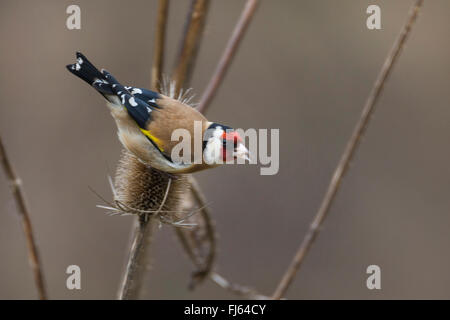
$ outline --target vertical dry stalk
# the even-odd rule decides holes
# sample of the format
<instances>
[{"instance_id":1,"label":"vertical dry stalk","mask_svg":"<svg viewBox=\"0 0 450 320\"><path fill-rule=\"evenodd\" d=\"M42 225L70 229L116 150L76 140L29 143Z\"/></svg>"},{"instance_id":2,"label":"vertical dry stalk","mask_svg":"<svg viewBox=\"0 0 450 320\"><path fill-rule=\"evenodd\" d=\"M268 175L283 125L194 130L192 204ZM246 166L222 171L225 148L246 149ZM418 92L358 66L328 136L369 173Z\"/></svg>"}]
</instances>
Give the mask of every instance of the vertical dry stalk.
<instances>
[{"instance_id":1,"label":"vertical dry stalk","mask_svg":"<svg viewBox=\"0 0 450 320\"><path fill-rule=\"evenodd\" d=\"M416 0L411 10L408 18L390 53L388 55L377 79L366 102L361 115L343 153L330 182L327 191L306 235L305 236L292 261L281 280L273 295L273 299L279 299L283 297L294 279L296 274L319 232L322 224L327 215L338 190L343 177L347 171L349 165L359 145L361 137L367 128L371 116L375 110L375 106L383 89L384 85L401 53L413 25L416 20L424 0Z\"/></svg>"},{"instance_id":2,"label":"vertical dry stalk","mask_svg":"<svg viewBox=\"0 0 450 320\"><path fill-rule=\"evenodd\" d=\"M186 24L183 38L177 60L177 64L173 73L172 78L175 82L175 93L177 97L181 88L187 83L190 78L194 65L201 39L205 23L210 0L192 0L191 7Z\"/></svg>"},{"instance_id":3,"label":"vertical dry stalk","mask_svg":"<svg viewBox=\"0 0 450 320\"><path fill-rule=\"evenodd\" d=\"M7 156L1 137L0 138L0 160L6 176L10 182L12 191L14 198L22 224L28 249L28 256L31 267L33 271L35 283L38 291L39 299L44 300L47 298L42 268L36 243L33 235L32 224L30 218L29 210L26 204L24 193L20 178L16 174L11 162Z\"/></svg>"},{"instance_id":4,"label":"vertical dry stalk","mask_svg":"<svg viewBox=\"0 0 450 320\"><path fill-rule=\"evenodd\" d=\"M154 218L142 216L134 221L135 222L133 234L133 238L130 250L128 261L119 291L118 298L119 300L138 299L141 289L142 283L144 278L149 255L148 252L144 252L150 247L155 226Z\"/></svg>"},{"instance_id":5,"label":"vertical dry stalk","mask_svg":"<svg viewBox=\"0 0 450 320\"><path fill-rule=\"evenodd\" d=\"M169 0L159 0L158 11L158 16L156 26L155 41L152 66L151 73L151 90L160 92L160 84L162 69L164 58L164 52L168 11Z\"/></svg>"},{"instance_id":6,"label":"vertical dry stalk","mask_svg":"<svg viewBox=\"0 0 450 320\"><path fill-rule=\"evenodd\" d=\"M200 213L192 218L198 226L193 229L182 229L176 228L176 233L184 249L194 264L198 269L194 274L191 280L190 288L193 288L207 277L211 271L214 263L216 247L215 232L212 224L210 212L206 205L206 201L200 188L194 177L190 175L189 180L191 191L195 201L202 209ZM180 49L172 78L175 82L175 96L177 96L182 88L189 83L191 77L201 40L209 6L209 0L192 0L190 10L186 20L184 32L180 44ZM206 237L201 243L197 242L198 232L203 232ZM208 249L204 249L207 245Z\"/></svg>"},{"instance_id":7,"label":"vertical dry stalk","mask_svg":"<svg viewBox=\"0 0 450 320\"><path fill-rule=\"evenodd\" d=\"M206 199L203 194L199 185L194 177L190 175L191 190L195 200L200 207L204 208L199 216L202 223L203 231L209 244L209 251L205 262L198 255L201 250L201 243L192 240L197 236L193 232L177 229L177 234L184 248L188 255L199 270L194 276L191 283L191 287L202 281L209 276L212 281L225 289L229 290L238 295L249 297L263 297L253 290L237 284L233 284L216 273L211 273L214 264L216 247L215 232L210 213L206 206ZM208 100L198 109L201 113L206 111L206 107L213 98L214 94L219 87L229 66L241 40L252 18L258 4L258 0L248 0L235 27L231 37L217 66L216 71L209 83L208 88L203 95ZM193 29L192 25L188 24L182 42L183 44L190 43L190 47L195 45L195 50L186 50L184 55L180 53L178 67L174 74L181 71L181 76L172 78L176 81L177 93L189 81L192 74L192 63L188 68L189 61L194 61L198 50L202 28ZM193 39L197 39L195 43Z\"/></svg>"},{"instance_id":8,"label":"vertical dry stalk","mask_svg":"<svg viewBox=\"0 0 450 320\"><path fill-rule=\"evenodd\" d=\"M216 69L200 101L198 108L199 112L205 112L217 91L229 67L233 57L254 14L258 4L259 0L247 0L246 4L236 25L224 51Z\"/></svg>"},{"instance_id":9,"label":"vertical dry stalk","mask_svg":"<svg viewBox=\"0 0 450 320\"><path fill-rule=\"evenodd\" d=\"M122 279L118 294L118 299L138 299L142 283L144 278L149 255L148 251L151 243L152 236L154 229L154 218L143 216L135 220L135 225L133 229L131 245L128 260ZM158 13L152 67L151 89L155 90L159 87L163 62L166 31L166 27L168 12L168 0L159 0Z\"/></svg>"},{"instance_id":10,"label":"vertical dry stalk","mask_svg":"<svg viewBox=\"0 0 450 320\"><path fill-rule=\"evenodd\" d=\"M195 202L202 208L200 215L196 217L198 226L200 230L194 229L179 236L188 254L199 270L192 276L190 287L193 288L209 276L213 269L216 256L216 249L217 245L216 240L216 231L211 218L211 214L206 204L206 199L197 181L193 176L189 176L189 182L191 187L191 191ZM208 246L207 252L202 252L202 246Z\"/></svg>"}]
</instances>

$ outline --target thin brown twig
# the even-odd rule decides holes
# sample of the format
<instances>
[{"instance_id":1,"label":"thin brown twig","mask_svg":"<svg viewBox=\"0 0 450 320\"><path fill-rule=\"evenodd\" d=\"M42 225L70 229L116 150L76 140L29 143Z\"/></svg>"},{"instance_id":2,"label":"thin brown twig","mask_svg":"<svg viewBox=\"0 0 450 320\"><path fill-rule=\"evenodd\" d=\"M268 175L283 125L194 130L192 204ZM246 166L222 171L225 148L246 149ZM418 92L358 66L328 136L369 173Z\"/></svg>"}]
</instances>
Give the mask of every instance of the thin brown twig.
<instances>
[{"instance_id":1,"label":"thin brown twig","mask_svg":"<svg viewBox=\"0 0 450 320\"><path fill-rule=\"evenodd\" d=\"M273 295L273 299L278 299L282 298L293 281L296 274L320 231L321 226L327 215L338 190L341 182L359 145L361 137L367 128L371 116L375 110L375 106L382 92L384 85L390 74L404 46L413 25L416 20L424 0L416 0L410 11L409 16L400 34L396 40L392 49L386 59L379 75L363 108L361 116L357 123L337 166L335 170L319 209L314 218L290 265L284 274Z\"/></svg>"},{"instance_id":2,"label":"thin brown twig","mask_svg":"<svg viewBox=\"0 0 450 320\"><path fill-rule=\"evenodd\" d=\"M204 92L197 109L200 112L204 113L212 100L225 76L234 55L235 54L245 32L256 10L259 0L247 0L244 8L238 21L228 42L216 69L207 87Z\"/></svg>"},{"instance_id":3,"label":"thin brown twig","mask_svg":"<svg viewBox=\"0 0 450 320\"><path fill-rule=\"evenodd\" d=\"M135 225L133 233L133 238L129 256L118 295L118 300L138 299L148 263L149 255L148 248L150 247L155 226L155 217L158 217L158 213L163 209L170 191L171 191L171 178L169 178L164 197L161 202L157 211L151 215L149 214L143 214L139 215L137 220L135 220Z\"/></svg>"},{"instance_id":4,"label":"thin brown twig","mask_svg":"<svg viewBox=\"0 0 450 320\"><path fill-rule=\"evenodd\" d=\"M192 279L191 283L191 287L193 287L203 280L209 275L213 268L216 256L216 245L217 247L215 232L213 224L211 218L211 214L206 202L206 198L201 189L196 179L191 175L189 177L189 182L191 186L191 191L195 201L197 202L198 206L203 207L201 214L201 218L203 219L205 230L210 246L210 251L205 262L200 266L201 268L200 272L195 273L197 276ZM193 259L194 262L196 259Z\"/></svg>"},{"instance_id":5,"label":"thin brown twig","mask_svg":"<svg viewBox=\"0 0 450 320\"><path fill-rule=\"evenodd\" d=\"M46 288L44 280L43 271L39 256L38 249L33 234L32 224L31 222L29 210L26 203L22 184L20 179L16 174L12 164L9 159L2 141L1 136L0 137L0 160L6 176L10 182L12 191L18 211L18 213L21 219L28 249L28 254L29 262L33 271L35 283L38 293L39 299L43 300L47 299Z\"/></svg>"},{"instance_id":6,"label":"thin brown twig","mask_svg":"<svg viewBox=\"0 0 450 320\"><path fill-rule=\"evenodd\" d=\"M148 263L148 259L149 255L147 251L151 243L155 224L154 222L154 218L142 215L138 218L135 222L129 256L119 291L118 296L118 300L138 299Z\"/></svg>"},{"instance_id":7,"label":"thin brown twig","mask_svg":"<svg viewBox=\"0 0 450 320\"><path fill-rule=\"evenodd\" d=\"M172 78L175 82L175 95L177 97L182 87L188 84L195 62L202 36L208 10L210 0L192 0L191 6L185 26L184 34L182 40L177 60L177 64L173 73Z\"/></svg>"},{"instance_id":8,"label":"thin brown twig","mask_svg":"<svg viewBox=\"0 0 450 320\"><path fill-rule=\"evenodd\" d=\"M219 274L214 272L209 275L209 279L214 283L224 289L236 295L241 296L248 299L257 300L267 300L271 298L259 293L254 289L231 282Z\"/></svg>"},{"instance_id":9,"label":"thin brown twig","mask_svg":"<svg viewBox=\"0 0 450 320\"><path fill-rule=\"evenodd\" d=\"M166 27L167 23L168 13L169 0L159 0L156 27L153 58L151 73L151 90L160 92L160 88L162 69L164 58L164 52L166 33Z\"/></svg>"}]
</instances>

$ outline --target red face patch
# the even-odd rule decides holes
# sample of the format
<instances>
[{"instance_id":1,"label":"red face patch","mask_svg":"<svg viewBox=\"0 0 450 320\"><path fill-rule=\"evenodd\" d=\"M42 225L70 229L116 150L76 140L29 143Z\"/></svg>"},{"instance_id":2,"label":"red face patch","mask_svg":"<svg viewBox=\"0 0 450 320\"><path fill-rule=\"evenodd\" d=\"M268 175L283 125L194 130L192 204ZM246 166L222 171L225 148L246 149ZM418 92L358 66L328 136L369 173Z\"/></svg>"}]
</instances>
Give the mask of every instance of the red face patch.
<instances>
[{"instance_id":1,"label":"red face patch","mask_svg":"<svg viewBox=\"0 0 450 320\"><path fill-rule=\"evenodd\" d=\"M224 132L222 136L222 138L224 141L228 141L231 142L231 141L235 144L239 143L237 142L242 142L242 139L236 131L233 131L229 132Z\"/></svg>"},{"instance_id":2,"label":"red face patch","mask_svg":"<svg viewBox=\"0 0 450 320\"><path fill-rule=\"evenodd\" d=\"M223 145L222 150L223 161L227 162L225 161L233 160L233 152L236 147L239 142L242 142L242 139L236 131L231 131L229 132L224 132L222 136L223 141ZM231 149L230 146L233 146L233 149Z\"/></svg>"}]
</instances>

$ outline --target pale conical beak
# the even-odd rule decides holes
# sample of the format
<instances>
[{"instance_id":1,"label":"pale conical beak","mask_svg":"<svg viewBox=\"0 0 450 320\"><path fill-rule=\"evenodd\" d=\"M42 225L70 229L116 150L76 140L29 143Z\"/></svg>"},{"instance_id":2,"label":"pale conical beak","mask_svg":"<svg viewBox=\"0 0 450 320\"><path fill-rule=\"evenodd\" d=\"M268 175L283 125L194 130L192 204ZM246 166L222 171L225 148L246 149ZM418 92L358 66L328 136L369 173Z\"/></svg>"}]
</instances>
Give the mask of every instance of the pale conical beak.
<instances>
[{"instance_id":1,"label":"pale conical beak","mask_svg":"<svg viewBox=\"0 0 450 320\"><path fill-rule=\"evenodd\" d=\"M250 155L248 150L245 146L244 144L240 143L236 149L235 150L233 154L234 157L238 159L242 159L250 161L249 155Z\"/></svg>"}]
</instances>

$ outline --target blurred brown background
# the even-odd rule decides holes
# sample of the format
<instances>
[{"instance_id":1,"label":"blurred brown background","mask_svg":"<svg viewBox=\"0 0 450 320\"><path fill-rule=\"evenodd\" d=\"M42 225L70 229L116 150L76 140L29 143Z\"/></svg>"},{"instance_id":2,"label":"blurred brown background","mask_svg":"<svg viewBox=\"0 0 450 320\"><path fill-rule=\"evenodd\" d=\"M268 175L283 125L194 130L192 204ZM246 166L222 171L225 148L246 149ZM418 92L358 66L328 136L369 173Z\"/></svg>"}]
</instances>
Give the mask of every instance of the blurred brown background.
<instances>
[{"instance_id":1,"label":"blurred brown background","mask_svg":"<svg viewBox=\"0 0 450 320\"><path fill-rule=\"evenodd\" d=\"M411 1L322 0L282 1L267 0L262 2L222 87L208 113L210 119L243 128L280 128L280 172L274 176L260 176L258 166L229 166L196 174L209 199L219 233L218 271L234 281L252 286L267 294L272 292L295 252L320 202L332 173L386 55L406 18ZM115 299L129 239L132 217L109 217L94 206L100 202L89 190L88 186L111 199L106 177L109 170L113 172L121 150L114 123L99 94L65 70L65 65L73 62L76 49L83 52L99 67L105 67L124 83L145 87L149 86L156 1L1 1L0 9L0 130L10 155L24 183L51 299ZM449 168L450 66L449 20L450 2L446 0L425 1L424 9L378 105L378 109L320 235L288 294L288 298L376 299L381 298L450 298ZM170 227L164 226L158 233L153 249L153 268L145 285L145 298L156 299L175 298L233 298L230 294L208 282L191 293L187 288L189 274L193 269ZM24 238L4 173L0 173L0 299L35 298L36 292L27 260ZM199 98L208 81L245 2L216 0L212 3L192 85ZM166 72L172 68L189 1L171 1L166 62ZM382 31L369 31L366 27L366 8L376 2L382 9ZM82 290L67 291L65 269L70 264L80 265L82 273ZM380 265L382 272L382 290L366 289L366 267L371 264ZM66 9L71 3L81 6L81 30L67 30Z\"/></svg>"}]
</instances>

